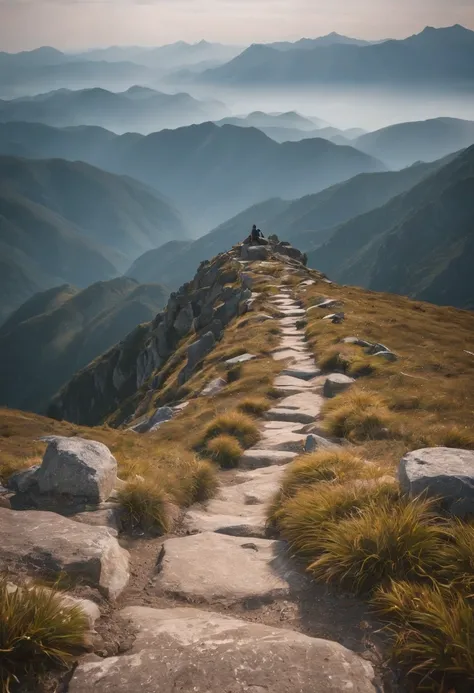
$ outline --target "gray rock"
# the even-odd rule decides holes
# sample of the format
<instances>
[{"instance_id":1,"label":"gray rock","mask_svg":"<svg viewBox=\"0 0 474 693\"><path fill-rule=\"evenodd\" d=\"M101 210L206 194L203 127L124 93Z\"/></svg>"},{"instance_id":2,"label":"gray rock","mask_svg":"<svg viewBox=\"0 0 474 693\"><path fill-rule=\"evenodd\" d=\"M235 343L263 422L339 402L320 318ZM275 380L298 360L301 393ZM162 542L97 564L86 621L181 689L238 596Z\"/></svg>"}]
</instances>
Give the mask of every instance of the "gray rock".
<instances>
[{"instance_id":1,"label":"gray rock","mask_svg":"<svg viewBox=\"0 0 474 693\"><path fill-rule=\"evenodd\" d=\"M40 467L34 475L34 480L38 486L40 494L65 495L87 499L89 503L98 503L107 499L114 488L117 476L117 463L110 451L104 444L76 437L67 438L58 436L49 442Z\"/></svg>"},{"instance_id":2,"label":"gray rock","mask_svg":"<svg viewBox=\"0 0 474 693\"><path fill-rule=\"evenodd\" d=\"M244 452L240 460L239 466L244 469L257 469L263 467L268 467L274 465L284 465L291 461L297 456L296 452L260 448L258 449L249 449Z\"/></svg>"},{"instance_id":3,"label":"gray rock","mask_svg":"<svg viewBox=\"0 0 474 693\"><path fill-rule=\"evenodd\" d=\"M213 332L207 332L200 339L189 346L187 352L188 359L187 367L191 372L201 360L214 348L216 341Z\"/></svg>"},{"instance_id":4,"label":"gray rock","mask_svg":"<svg viewBox=\"0 0 474 693\"><path fill-rule=\"evenodd\" d=\"M229 366L247 362L256 358L256 356L248 353L246 353L227 360L224 362Z\"/></svg>"},{"instance_id":5,"label":"gray rock","mask_svg":"<svg viewBox=\"0 0 474 693\"><path fill-rule=\"evenodd\" d=\"M38 511L17 511L0 508L0 565L23 565L47 575L65 573L71 578L77 578L98 589L109 598L114 599L123 591L129 581L129 555L105 527L95 527L70 520L54 513Z\"/></svg>"},{"instance_id":6,"label":"gray rock","mask_svg":"<svg viewBox=\"0 0 474 693\"><path fill-rule=\"evenodd\" d=\"M358 337L354 337L350 336L345 338L341 340L343 342L341 343L351 344L362 347L369 348L373 346L370 342L363 340L359 339Z\"/></svg>"},{"instance_id":7,"label":"gray rock","mask_svg":"<svg viewBox=\"0 0 474 693\"><path fill-rule=\"evenodd\" d=\"M159 593L171 594L191 600L200 599L209 602L221 599L229 603L234 603L249 600L271 600L288 597L293 589L307 583L292 566L284 542L259 539L254 539L251 549L241 538L209 532L181 538L174 538L164 541L157 587Z\"/></svg>"},{"instance_id":8,"label":"gray rock","mask_svg":"<svg viewBox=\"0 0 474 693\"><path fill-rule=\"evenodd\" d=\"M252 289L253 284L253 280L252 276L248 273L244 272L242 272L240 276L241 276L242 286L246 289Z\"/></svg>"},{"instance_id":9,"label":"gray rock","mask_svg":"<svg viewBox=\"0 0 474 693\"><path fill-rule=\"evenodd\" d=\"M15 493L25 493L36 484L36 475L41 465L35 465L27 469L17 472L10 476L6 483L7 484L6 489Z\"/></svg>"},{"instance_id":10,"label":"gray rock","mask_svg":"<svg viewBox=\"0 0 474 693\"><path fill-rule=\"evenodd\" d=\"M432 497L440 497L448 511L457 516L463 517L474 513L474 451L441 447L419 449L409 453L402 458L399 467L399 479L402 490L413 496L417 496L424 493Z\"/></svg>"},{"instance_id":11,"label":"gray rock","mask_svg":"<svg viewBox=\"0 0 474 693\"><path fill-rule=\"evenodd\" d=\"M318 309L331 309L343 305L343 303L341 300L333 299L326 299L313 306L307 309L307 313Z\"/></svg>"},{"instance_id":12,"label":"gray rock","mask_svg":"<svg viewBox=\"0 0 474 693\"><path fill-rule=\"evenodd\" d=\"M222 389L226 387L227 383L224 379L220 378L216 378L209 383L201 392L201 396L213 396L217 394L222 391Z\"/></svg>"},{"instance_id":13,"label":"gray rock","mask_svg":"<svg viewBox=\"0 0 474 693\"><path fill-rule=\"evenodd\" d=\"M382 344L378 343L374 344L369 344L369 345L366 352L368 355L375 355L379 353L380 352L390 352L390 349L386 346Z\"/></svg>"},{"instance_id":14,"label":"gray rock","mask_svg":"<svg viewBox=\"0 0 474 693\"><path fill-rule=\"evenodd\" d=\"M82 660L76 669L68 688L69 693L131 693L234 693L376 693L373 668L370 663L336 642L313 638L295 631L280 629L216 613L191 608L157 609L133 606L120 611L120 616L129 621L138 632L132 649L121 655L102 659L92 655Z\"/></svg>"},{"instance_id":15,"label":"gray rock","mask_svg":"<svg viewBox=\"0 0 474 693\"><path fill-rule=\"evenodd\" d=\"M269 251L265 245L261 245L251 246L247 244L243 244L241 247L241 259L251 261L262 261L266 260L269 256Z\"/></svg>"},{"instance_id":16,"label":"gray rock","mask_svg":"<svg viewBox=\"0 0 474 693\"><path fill-rule=\"evenodd\" d=\"M398 360L398 356L394 353L390 351L386 350L388 351L379 351L374 354L374 356L378 357L383 358L387 361L392 362L394 362Z\"/></svg>"},{"instance_id":17,"label":"gray rock","mask_svg":"<svg viewBox=\"0 0 474 693\"><path fill-rule=\"evenodd\" d=\"M331 398L346 391L355 382L354 378L338 373L333 373L326 378L323 389L323 395L328 398Z\"/></svg>"},{"instance_id":18,"label":"gray rock","mask_svg":"<svg viewBox=\"0 0 474 693\"><path fill-rule=\"evenodd\" d=\"M78 513L68 518L74 521L93 526L100 526L108 528L111 533L116 537L121 527L121 511L119 507L116 508L110 508L88 512Z\"/></svg>"},{"instance_id":19,"label":"gray rock","mask_svg":"<svg viewBox=\"0 0 474 693\"><path fill-rule=\"evenodd\" d=\"M323 448L331 448L335 447L335 444L328 440L318 435L313 434L309 434L306 438L305 444L304 448L306 453L310 453L314 452L319 449Z\"/></svg>"},{"instance_id":20,"label":"gray rock","mask_svg":"<svg viewBox=\"0 0 474 693\"><path fill-rule=\"evenodd\" d=\"M334 313L327 315L322 318L324 320L330 321L334 324L341 324L345 319L345 313L341 312L339 313Z\"/></svg>"},{"instance_id":21,"label":"gray rock","mask_svg":"<svg viewBox=\"0 0 474 693\"><path fill-rule=\"evenodd\" d=\"M192 307L189 302L186 306L182 307L179 311L177 316L173 324L173 326L179 336L181 337L188 333L192 327L194 316Z\"/></svg>"}]
</instances>

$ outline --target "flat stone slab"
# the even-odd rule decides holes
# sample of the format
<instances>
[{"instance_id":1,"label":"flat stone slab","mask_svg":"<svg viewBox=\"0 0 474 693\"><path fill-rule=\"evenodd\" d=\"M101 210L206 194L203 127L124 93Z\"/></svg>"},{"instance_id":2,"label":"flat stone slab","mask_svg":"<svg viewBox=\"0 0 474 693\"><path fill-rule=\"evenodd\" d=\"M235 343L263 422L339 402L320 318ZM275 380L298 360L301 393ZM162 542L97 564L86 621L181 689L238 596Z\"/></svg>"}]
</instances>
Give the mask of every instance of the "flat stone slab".
<instances>
[{"instance_id":1,"label":"flat stone slab","mask_svg":"<svg viewBox=\"0 0 474 693\"><path fill-rule=\"evenodd\" d=\"M310 380L321 374L321 370L314 365L314 363L309 363L301 364L301 363L296 366L286 368L280 374L289 376L303 380Z\"/></svg>"},{"instance_id":2,"label":"flat stone slab","mask_svg":"<svg viewBox=\"0 0 474 693\"><path fill-rule=\"evenodd\" d=\"M295 317L291 317L287 317L279 319L278 321L281 327L284 328L294 328L299 320Z\"/></svg>"},{"instance_id":3,"label":"flat stone slab","mask_svg":"<svg viewBox=\"0 0 474 693\"><path fill-rule=\"evenodd\" d=\"M296 455L296 453L290 451L286 451L272 449L268 450L261 448L252 448L245 451L239 461L239 467L247 469L254 469L262 467L267 467L273 465L281 465L290 462Z\"/></svg>"},{"instance_id":4,"label":"flat stone slab","mask_svg":"<svg viewBox=\"0 0 474 693\"><path fill-rule=\"evenodd\" d=\"M425 492L428 496L439 497L449 512L459 517L463 517L474 513L474 451L441 447L419 449L409 453L402 458L399 467L399 479L402 490L415 497Z\"/></svg>"},{"instance_id":5,"label":"flat stone slab","mask_svg":"<svg viewBox=\"0 0 474 693\"><path fill-rule=\"evenodd\" d=\"M253 600L261 600L270 601L282 598L288 598L293 590L303 587L306 583L305 579L293 569L288 557L286 543L279 541L254 538L248 543L243 538L208 532L187 537L168 539L163 545L159 563L160 569L156 588L161 592L193 600L199 599L208 602L220 599L232 603Z\"/></svg>"},{"instance_id":6,"label":"flat stone slab","mask_svg":"<svg viewBox=\"0 0 474 693\"><path fill-rule=\"evenodd\" d=\"M276 405L276 409L293 410L309 415L315 420L320 416L322 407L325 402L324 398L320 395L309 390L308 392L299 393L284 398Z\"/></svg>"},{"instance_id":7,"label":"flat stone slab","mask_svg":"<svg viewBox=\"0 0 474 693\"><path fill-rule=\"evenodd\" d=\"M286 318L300 318L306 315L306 310L300 308L286 307L278 306L278 310L285 315Z\"/></svg>"},{"instance_id":8,"label":"flat stone slab","mask_svg":"<svg viewBox=\"0 0 474 693\"><path fill-rule=\"evenodd\" d=\"M251 472L241 472L236 478L244 482L221 488L218 497L212 500L203 507L195 507L190 509L186 515L184 522L185 528L191 532L197 532L212 531L233 536L266 537L266 524L265 505L277 493L284 471L283 467L273 466Z\"/></svg>"},{"instance_id":9,"label":"flat stone slab","mask_svg":"<svg viewBox=\"0 0 474 693\"><path fill-rule=\"evenodd\" d=\"M109 598L114 599L123 591L129 581L129 553L121 547L106 527L89 525L73 521L55 513L40 511L16 511L0 508L0 566L14 565L15 562L33 569L37 569L43 574L58 574L64 571L68 576L78 578L87 584L97 588Z\"/></svg>"},{"instance_id":10,"label":"flat stone slab","mask_svg":"<svg viewBox=\"0 0 474 693\"><path fill-rule=\"evenodd\" d=\"M176 693L376 693L373 668L370 663L336 642L313 638L294 631L275 628L193 608L156 609L133 606L120 611L120 616L130 622L137 635L132 648L124 654L104 659L91 655L81 660L68 687L70 693Z\"/></svg>"},{"instance_id":11,"label":"flat stone slab","mask_svg":"<svg viewBox=\"0 0 474 693\"><path fill-rule=\"evenodd\" d=\"M286 360L286 359L299 362L307 362L308 358L308 353L306 350L302 351L292 348L282 348L281 350L276 352L272 353L273 360Z\"/></svg>"},{"instance_id":12,"label":"flat stone slab","mask_svg":"<svg viewBox=\"0 0 474 693\"><path fill-rule=\"evenodd\" d=\"M314 422L318 418L296 409L276 408L266 411L266 416L270 419L285 422L292 422L304 424Z\"/></svg>"},{"instance_id":13,"label":"flat stone slab","mask_svg":"<svg viewBox=\"0 0 474 693\"><path fill-rule=\"evenodd\" d=\"M256 356L248 353L246 353L227 360L224 362L229 365L234 365L247 362L256 358Z\"/></svg>"}]
</instances>

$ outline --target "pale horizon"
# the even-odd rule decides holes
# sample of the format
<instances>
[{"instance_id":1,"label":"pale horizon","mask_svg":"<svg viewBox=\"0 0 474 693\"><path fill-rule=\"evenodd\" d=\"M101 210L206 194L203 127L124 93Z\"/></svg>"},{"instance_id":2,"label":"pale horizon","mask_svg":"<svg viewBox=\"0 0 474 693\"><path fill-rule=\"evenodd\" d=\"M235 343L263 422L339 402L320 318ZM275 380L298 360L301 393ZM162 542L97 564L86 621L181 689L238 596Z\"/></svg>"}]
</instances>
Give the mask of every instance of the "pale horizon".
<instances>
[{"instance_id":1,"label":"pale horizon","mask_svg":"<svg viewBox=\"0 0 474 693\"><path fill-rule=\"evenodd\" d=\"M474 13L471 0L418 0L416 8L411 0L47 0L0 0L0 50L14 52L50 46L69 52L112 46L154 46L170 44L180 40L195 44L201 40L244 46L251 44L323 36L334 32L355 38L370 40L399 39L418 33L428 26L439 28L460 24L474 30Z\"/></svg>"}]
</instances>

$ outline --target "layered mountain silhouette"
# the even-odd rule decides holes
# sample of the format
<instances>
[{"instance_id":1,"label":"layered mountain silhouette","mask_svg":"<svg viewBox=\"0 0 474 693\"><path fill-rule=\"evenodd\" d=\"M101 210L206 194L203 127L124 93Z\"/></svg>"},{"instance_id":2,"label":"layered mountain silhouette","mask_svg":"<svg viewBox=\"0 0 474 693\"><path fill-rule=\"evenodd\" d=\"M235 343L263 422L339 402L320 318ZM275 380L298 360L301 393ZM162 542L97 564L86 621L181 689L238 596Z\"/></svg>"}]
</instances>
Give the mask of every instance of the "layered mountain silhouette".
<instances>
[{"instance_id":1,"label":"layered mountain silhouette","mask_svg":"<svg viewBox=\"0 0 474 693\"><path fill-rule=\"evenodd\" d=\"M381 207L354 218L336 228L327 243L308 254L310 265L326 272L337 281L360 285L371 289L405 294L418 299L465 308L474 308L474 277L472 271L474 250L474 147L470 147L408 191L394 198Z\"/></svg>"},{"instance_id":2,"label":"layered mountain silhouette","mask_svg":"<svg viewBox=\"0 0 474 693\"><path fill-rule=\"evenodd\" d=\"M227 125L221 127L208 122L199 125L158 132L145 137L135 134L116 136L104 129L83 127L64 129L55 129L35 124L11 123L0 125L0 152L32 157L59 157L75 160L79 158L92 164L116 173L125 173L159 190L176 201L178 208L192 217L194 234L198 235L252 204L273 196L297 197L318 191L360 173L384 170L385 166L376 159L350 146L340 146L320 138L296 142L277 143L256 128L244 128Z\"/></svg>"},{"instance_id":3,"label":"layered mountain silhouette","mask_svg":"<svg viewBox=\"0 0 474 693\"><path fill-rule=\"evenodd\" d=\"M253 45L225 65L205 71L201 78L206 81L238 85L264 84L269 85L275 84L290 85L309 83L334 84L348 84L353 83L404 86L417 84L425 87L436 86L453 86L452 81L471 84L474 80L474 32L459 25L440 29L428 27L418 34L403 40L389 40L372 45L358 45L343 43L318 44L304 48L294 44L285 50L281 50L271 45Z\"/></svg>"},{"instance_id":4,"label":"layered mountain silhouette","mask_svg":"<svg viewBox=\"0 0 474 693\"><path fill-rule=\"evenodd\" d=\"M168 297L168 290L158 284L140 285L132 279L123 277L104 282L99 282L81 291L69 285L63 285L35 295L17 310L0 329L0 404L12 407L41 412L53 394L75 373L124 337L140 323L150 321L164 306Z\"/></svg>"},{"instance_id":5,"label":"layered mountain silhouette","mask_svg":"<svg viewBox=\"0 0 474 693\"><path fill-rule=\"evenodd\" d=\"M0 240L1 254L0 291L2 298L0 321L36 292L66 282L84 287L100 279L107 279L123 272L138 255L170 239L185 237L185 228L178 213L168 201L156 192L129 178L110 174L86 164L61 160L28 160L0 155Z\"/></svg>"},{"instance_id":6,"label":"layered mountain silhouette","mask_svg":"<svg viewBox=\"0 0 474 693\"><path fill-rule=\"evenodd\" d=\"M361 174L324 190L319 193L294 200L270 199L250 207L193 242L168 243L157 249L149 251L137 259L126 273L141 282L152 281L162 281L172 288L176 288L195 272L199 262L224 251L242 240L253 224L257 222L266 235L277 234L280 238L305 251L309 251L323 244L332 234L336 226L357 216L382 205L392 198L409 189L451 160L452 156L429 164L418 164L401 171Z\"/></svg>"},{"instance_id":7,"label":"layered mountain silhouette","mask_svg":"<svg viewBox=\"0 0 474 693\"><path fill-rule=\"evenodd\" d=\"M353 141L353 146L382 160L389 166L395 168L401 168L409 165L418 160L425 161L433 161L446 155L451 152L458 151L474 144L474 121L470 121L446 117L433 119L396 124L358 137Z\"/></svg>"},{"instance_id":8,"label":"layered mountain silhouette","mask_svg":"<svg viewBox=\"0 0 474 693\"><path fill-rule=\"evenodd\" d=\"M131 130L146 133L167 127L177 127L216 118L227 110L221 103L199 101L184 93L168 94L138 86L134 86L123 93L115 93L98 88L75 91L63 89L40 95L10 100L0 100L0 122L18 121L42 123L59 127L78 125L94 125L107 127L116 132L124 133Z\"/></svg>"},{"instance_id":9,"label":"layered mountain silhouette","mask_svg":"<svg viewBox=\"0 0 474 693\"><path fill-rule=\"evenodd\" d=\"M274 42L266 45L269 45L277 50L284 51L298 49L311 50L311 49L319 46L340 45L348 45L365 46L377 43L376 41L369 41L350 37L339 34L336 32L332 32L329 34L324 36L311 39L309 38L303 38L293 42Z\"/></svg>"}]
</instances>

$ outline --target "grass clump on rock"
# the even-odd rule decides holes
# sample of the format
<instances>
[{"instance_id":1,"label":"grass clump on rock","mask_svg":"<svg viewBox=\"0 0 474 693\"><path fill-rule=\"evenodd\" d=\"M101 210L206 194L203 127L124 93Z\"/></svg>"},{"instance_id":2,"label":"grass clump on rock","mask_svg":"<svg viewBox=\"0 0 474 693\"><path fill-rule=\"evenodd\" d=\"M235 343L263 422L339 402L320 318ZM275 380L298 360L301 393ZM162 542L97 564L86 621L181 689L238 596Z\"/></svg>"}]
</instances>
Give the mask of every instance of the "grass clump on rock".
<instances>
[{"instance_id":1,"label":"grass clump on rock","mask_svg":"<svg viewBox=\"0 0 474 693\"><path fill-rule=\"evenodd\" d=\"M206 445L206 452L211 458L215 462L224 469L236 468L243 453L243 449L236 438L230 435L222 434L210 440Z\"/></svg>"},{"instance_id":2,"label":"grass clump on rock","mask_svg":"<svg viewBox=\"0 0 474 693\"><path fill-rule=\"evenodd\" d=\"M88 618L79 607L70 607L65 605L56 591L40 587L14 589L4 577L0 582L0 690L4 693L13 692L18 681L24 683L30 680L36 685L50 670L69 666L85 645L85 636L89 629Z\"/></svg>"}]
</instances>

